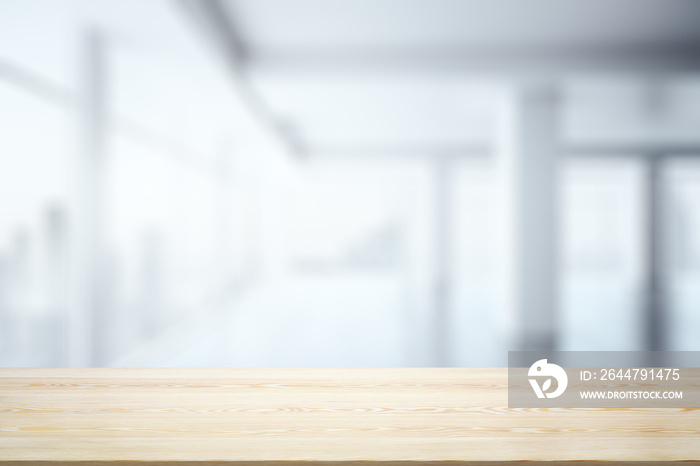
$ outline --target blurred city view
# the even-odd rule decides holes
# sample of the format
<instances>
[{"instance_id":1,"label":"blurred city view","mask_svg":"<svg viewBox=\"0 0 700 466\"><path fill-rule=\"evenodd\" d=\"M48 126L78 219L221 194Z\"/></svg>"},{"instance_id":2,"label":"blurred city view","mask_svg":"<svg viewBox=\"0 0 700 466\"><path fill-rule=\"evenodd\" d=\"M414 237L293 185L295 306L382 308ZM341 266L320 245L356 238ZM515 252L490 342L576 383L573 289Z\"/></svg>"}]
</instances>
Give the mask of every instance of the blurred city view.
<instances>
[{"instance_id":1,"label":"blurred city view","mask_svg":"<svg viewBox=\"0 0 700 466\"><path fill-rule=\"evenodd\" d=\"M508 350L700 350L700 2L691 0L0 0L0 366L256 366L273 367L506 366Z\"/></svg>"}]
</instances>

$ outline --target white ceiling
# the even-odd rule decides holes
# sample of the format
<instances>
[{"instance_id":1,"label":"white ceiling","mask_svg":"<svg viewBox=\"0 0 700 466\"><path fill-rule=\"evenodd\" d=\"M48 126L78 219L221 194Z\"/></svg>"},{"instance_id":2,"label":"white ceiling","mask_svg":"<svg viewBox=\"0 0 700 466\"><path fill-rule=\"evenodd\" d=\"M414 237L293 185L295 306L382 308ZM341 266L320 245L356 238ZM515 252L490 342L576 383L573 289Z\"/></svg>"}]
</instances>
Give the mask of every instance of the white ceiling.
<instances>
[{"instance_id":1,"label":"white ceiling","mask_svg":"<svg viewBox=\"0 0 700 466\"><path fill-rule=\"evenodd\" d=\"M414 79L406 76L366 78L328 79L318 78L292 79L258 76L256 82L264 97L277 115L299 132L304 141L316 151L345 151L351 148L367 149L372 152L383 147L392 151L408 148L429 148L442 149L477 144L490 138L491 89L485 86L474 87L456 80Z\"/></svg>"},{"instance_id":2,"label":"white ceiling","mask_svg":"<svg viewBox=\"0 0 700 466\"><path fill-rule=\"evenodd\" d=\"M677 45L683 43L700 41L700 3L694 0L405 0L229 0L228 4L242 36L253 52L309 50L368 49L430 49L450 47L557 47Z\"/></svg>"},{"instance_id":3,"label":"white ceiling","mask_svg":"<svg viewBox=\"0 0 700 466\"><path fill-rule=\"evenodd\" d=\"M434 69L434 57L441 57L457 66L477 55L527 65L530 56L546 55L550 61L565 60L583 53L594 57L614 51L622 57L655 56L662 60L678 51L700 57L700 0L279 0L225 0L226 11L238 37L248 53L248 70L255 86L275 116L289 125L306 146L316 151L359 148L377 151L411 148L428 152L488 140L491 135L491 104L495 84L463 73L422 73ZM356 69L363 65L394 61L412 65L377 72ZM604 101L603 108L615 105L612 100Z\"/></svg>"}]
</instances>

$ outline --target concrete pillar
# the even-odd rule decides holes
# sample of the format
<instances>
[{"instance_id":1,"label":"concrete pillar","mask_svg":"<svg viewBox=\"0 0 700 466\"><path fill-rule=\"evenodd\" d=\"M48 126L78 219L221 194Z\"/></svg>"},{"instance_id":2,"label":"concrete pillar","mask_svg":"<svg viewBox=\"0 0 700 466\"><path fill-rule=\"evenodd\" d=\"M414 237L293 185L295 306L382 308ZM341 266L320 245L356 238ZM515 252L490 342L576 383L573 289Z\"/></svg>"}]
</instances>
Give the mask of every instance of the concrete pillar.
<instances>
[{"instance_id":1,"label":"concrete pillar","mask_svg":"<svg viewBox=\"0 0 700 466\"><path fill-rule=\"evenodd\" d=\"M548 84L526 84L508 93L500 113L497 164L502 181L505 216L504 229L506 246L503 256L506 262L504 292L507 296L505 321L512 349L535 350L549 350L556 347L557 314L556 309L558 275L556 269L557 238L555 213L557 198L556 182L557 174L556 168L558 125L558 99L554 88Z\"/></svg>"}]
</instances>

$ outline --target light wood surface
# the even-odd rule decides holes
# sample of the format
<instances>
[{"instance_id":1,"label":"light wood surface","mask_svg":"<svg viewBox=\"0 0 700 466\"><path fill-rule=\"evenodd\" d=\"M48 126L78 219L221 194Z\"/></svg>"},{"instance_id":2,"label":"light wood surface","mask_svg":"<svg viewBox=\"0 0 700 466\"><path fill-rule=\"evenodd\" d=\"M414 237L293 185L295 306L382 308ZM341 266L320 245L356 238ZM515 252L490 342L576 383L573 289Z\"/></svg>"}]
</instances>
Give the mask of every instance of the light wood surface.
<instances>
[{"instance_id":1,"label":"light wood surface","mask_svg":"<svg viewBox=\"0 0 700 466\"><path fill-rule=\"evenodd\" d=\"M374 462L388 466L416 462L460 462L468 464L495 464L525 461L549 461L552 466L564 461L596 460L614 464L631 461L638 465L692 460L700 464L700 409L550 409L507 409L507 369L0 369L0 461L7 464L41 464L45 462L136 461L157 464L174 461L235 462L243 465L300 462L343 464Z\"/></svg>"}]
</instances>

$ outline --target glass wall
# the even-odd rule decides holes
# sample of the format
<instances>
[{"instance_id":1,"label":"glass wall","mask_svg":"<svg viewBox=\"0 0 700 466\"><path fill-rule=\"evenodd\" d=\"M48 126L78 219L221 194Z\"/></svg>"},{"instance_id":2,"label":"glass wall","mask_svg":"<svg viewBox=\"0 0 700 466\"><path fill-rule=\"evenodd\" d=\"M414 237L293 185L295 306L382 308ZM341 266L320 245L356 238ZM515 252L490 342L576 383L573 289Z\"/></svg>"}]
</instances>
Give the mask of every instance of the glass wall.
<instances>
[{"instance_id":1,"label":"glass wall","mask_svg":"<svg viewBox=\"0 0 700 466\"><path fill-rule=\"evenodd\" d=\"M507 264L514 250L505 189L498 149L502 144L495 109L503 95L516 95L523 83L511 78L485 83L458 73L366 75L319 73L307 80L300 74L261 67L244 74L181 3L162 0L25 0L0 2L0 366L504 366L508 350L517 348L518 315L514 317ZM700 157L673 148L698 144L700 82L695 75L651 82L644 76L612 76L561 80L556 86L556 134L545 134L558 144L551 164L555 193L554 277L548 288L555 295L556 347L563 350L634 350L646 348L650 252L651 170L660 169L659 211L663 313L671 349L700 350L696 335L700 319ZM251 40L271 32L241 29Z\"/></svg>"}]
</instances>

